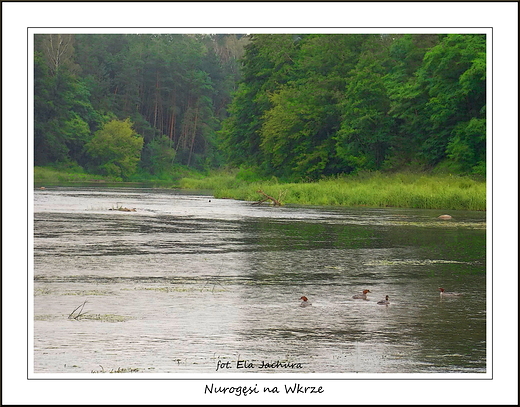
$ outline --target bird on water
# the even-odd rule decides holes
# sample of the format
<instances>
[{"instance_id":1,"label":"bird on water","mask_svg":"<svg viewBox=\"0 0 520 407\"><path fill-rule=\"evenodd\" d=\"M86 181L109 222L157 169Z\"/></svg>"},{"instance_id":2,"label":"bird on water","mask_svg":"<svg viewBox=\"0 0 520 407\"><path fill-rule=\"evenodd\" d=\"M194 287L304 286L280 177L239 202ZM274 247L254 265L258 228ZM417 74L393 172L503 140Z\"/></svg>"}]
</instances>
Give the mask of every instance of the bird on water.
<instances>
[{"instance_id":1,"label":"bird on water","mask_svg":"<svg viewBox=\"0 0 520 407\"><path fill-rule=\"evenodd\" d=\"M313 305L312 304L308 299L306 296L303 296L299 298L303 301L300 304L301 307L305 307Z\"/></svg>"},{"instance_id":2,"label":"bird on water","mask_svg":"<svg viewBox=\"0 0 520 407\"><path fill-rule=\"evenodd\" d=\"M382 305L386 305L390 304L389 300L389 296L387 294L384 300L382 300L378 301L377 304Z\"/></svg>"},{"instance_id":3,"label":"bird on water","mask_svg":"<svg viewBox=\"0 0 520 407\"><path fill-rule=\"evenodd\" d=\"M440 287L439 289L441 298L442 297L449 296L463 296L463 294L462 293L454 292L446 292L444 288Z\"/></svg>"},{"instance_id":4,"label":"bird on water","mask_svg":"<svg viewBox=\"0 0 520 407\"><path fill-rule=\"evenodd\" d=\"M352 297L354 299L362 299L366 300L367 298L367 293L370 293L371 291L367 289L366 289L364 290L363 290L362 294L357 294Z\"/></svg>"}]
</instances>

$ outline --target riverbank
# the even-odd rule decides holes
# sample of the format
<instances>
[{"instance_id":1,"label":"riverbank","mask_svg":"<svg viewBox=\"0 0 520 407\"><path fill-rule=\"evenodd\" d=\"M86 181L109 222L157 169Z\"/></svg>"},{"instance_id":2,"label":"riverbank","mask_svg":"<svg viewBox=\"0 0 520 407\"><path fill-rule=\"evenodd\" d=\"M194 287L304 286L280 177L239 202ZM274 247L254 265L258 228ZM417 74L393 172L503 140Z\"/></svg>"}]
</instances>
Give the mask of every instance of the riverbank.
<instances>
[{"instance_id":1,"label":"riverbank","mask_svg":"<svg viewBox=\"0 0 520 407\"><path fill-rule=\"evenodd\" d=\"M229 198L250 201L257 201L264 198L258 191L262 191L285 204L358 206L371 207L395 207L425 209L468 210L486 211L486 183L477 181L467 177L448 175L432 175L409 173L386 174L374 173L355 176L344 176L325 179L310 183L280 183L276 180L249 182L238 178L232 174L211 176L199 179L191 178L180 179L180 187L188 189L207 189L212 190L216 198Z\"/></svg>"},{"instance_id":2,"label":"riverbank","mask_svg":"<svg viewBox=\"0 0 520 407\"><path fill-rule=\"evenodd\" d=\"M153 187L210 190L215 197L251 201L259 201L265 197L257 191L262 191L285 204L358 206L367 207L395 207L424 209L471 210L486 211L486 182L477 181L469 177L450 175L430 175L422 173L399 173L393 174L369 173L353 176L343 176L324 179L316 182L283 183L274 178L270 180L250 180L235 172L219 172L211 175L185 176L179 179L163 180L145 179L145 183ZM91 183L108 186L112 184L125 185L135 185L139 180L129 183L124 183L117 179L79 172L69 172L43 167L34 167L34 186L39 187L47 185L61 185L77 183Z\"/></svg>"},{"instance_id":3,"label":"riverbank","mask_svg":"<svg viewBox=\"0 0 520 407\"><path fill-rule=\"evenodd\" d=\"M54 185L62 183L83 182L118 182L122 180L120 179L92 174L87 173L78 168L62 169L47 167L34 166L34 182L35 186L39 185L42 186L50 184Z\"/></svg>"},{"instance_id":4,"label":"riverbank","mask_svg":"<svg viewBox=\"0 0 520 407\"><path fill-rule=\"evenodd\" d=\"M110 187L111 186L145 186L161 188L171 188L178 187L179 183L179 179L183 176L197 176L198 174L192 171L185 170L179 172L178 178L167 177L159 178L155 178L147 174L137 175L129 181L124 181L118 177L112 177L93 174L85 172L81 167L75 166L68 168L42 167L34 166L34 179L33 183L35 187L76 185L97 185Z\"/></svg>"}]
</instances>

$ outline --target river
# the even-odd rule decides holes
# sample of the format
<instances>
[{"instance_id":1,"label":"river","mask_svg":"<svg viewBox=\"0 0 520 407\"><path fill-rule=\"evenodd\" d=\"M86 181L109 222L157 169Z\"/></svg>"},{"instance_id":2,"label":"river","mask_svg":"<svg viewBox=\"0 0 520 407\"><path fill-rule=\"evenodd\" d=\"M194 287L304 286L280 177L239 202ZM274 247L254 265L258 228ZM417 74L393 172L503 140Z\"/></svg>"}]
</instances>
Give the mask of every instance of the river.
<instances>
[{"instance_id":1,"label":"river","mask_svg":"<svg viewBox=\"0 0 520 407\"><path fill-rule=\"evenodd\" d=\"M34 373L95 373L118 372L155 373L210 373L220 376L248 373L487 373L486 346L486 212L450 211L451 220L437 219L446 211L387 208L382 209L287 205L278 207L215 198L207 194L169 189L79 187L55 187L34 191L33 361ZM440 297L438 288L464 293L459 297ZM366 301L351 297L365 289L371 290ZM307 296L312 306L300 307L300 296ZM376 304L388 294L390 305ZM115 210L122 207L136 211Z\"/></svg>"}]
</instances>

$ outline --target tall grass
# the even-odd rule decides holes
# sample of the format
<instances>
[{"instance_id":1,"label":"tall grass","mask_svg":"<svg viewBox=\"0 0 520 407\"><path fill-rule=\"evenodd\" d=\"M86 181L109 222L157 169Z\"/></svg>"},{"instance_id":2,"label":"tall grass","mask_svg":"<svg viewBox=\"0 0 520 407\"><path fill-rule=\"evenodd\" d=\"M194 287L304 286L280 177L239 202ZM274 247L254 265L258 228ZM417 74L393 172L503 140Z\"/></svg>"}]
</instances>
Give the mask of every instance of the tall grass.
<instances>
[{"instance_id":1,"label":"tall grass","mask_svg":"<svg viewBox=\"0 0 520 407\"><path fill-rule=\"evenodd\" d=\"M477 181L469 177L449 175L429 175L422 173L398 173L394 174L366 173L353 176L341 176L324 179L316 182L282 183L275 178L269 179L261 179L250 172L242 169L237 171L220 171L206 176L189 171L179 172L178 176L186 175L182 179L159 180L158 186L210 190L216 198L229 198L248 201L258 201L264 197L256 191L261 190L286 204L329 205L377 207L395 207L424 209L467 210L486 210L486 182ZM80 167L66 169L47 167L34 167L34 184L39 185L73 182L94 182L98 181L115 182L122 180L84 173ZM131 181L137 181L138 176Z\"/></svg>"},{"instance_id":2,"label":"tall grass","mask_svg":"<svg viewBox=\"0 0 520 407\"><path fill-rule=\"evenodd\" d=\"M379 207L394 207L428 209L443 209L486 210L486 184L469 178L449 175L432 175L405 173L387 175L379 173L330 178L311 183L280 183L276 180L247 182L227 173L199 179L189 178L182 179L180 184L181 188L210 189L217 198L231 198L250 201L256 201L262 197L256 191L261 190L277 199L282 197L283 203L294 204L329 205Z\"/></svg>"},{"instance_id":3,"label":"tall grass","mask_svg":"<svg viewBox=\"0 0 520 407\"><path fill-rule=\"evenodd\" d=\"M74 182L108 181L113 182L121 181L121 179L112 177L107 177L85 173L81 168L73 168L65 169L49 167L44 167L34 166L34 184L52 184Z\"/></svg>"},{"instance_id":4,"label":"tall grass","mask_svg":"<svg viewBox=\"0 0 520 407\"><path fill-rule=\"evenodd\" d=\"M123 179L116 177L105 176L88 173L81 167L72 163L42 167L38 166L34 166L34 183L39 185L52 184L64 184L78 182L96 182L119 183L123 182ZM152 175L142 170L138 171L124 182L131 183L140 183L166 187L178 186L178 180L183 177L200 177L202 175L186 167L178 166L171 168L169 173L158 174Z\"/></svg>"}]
</instances>

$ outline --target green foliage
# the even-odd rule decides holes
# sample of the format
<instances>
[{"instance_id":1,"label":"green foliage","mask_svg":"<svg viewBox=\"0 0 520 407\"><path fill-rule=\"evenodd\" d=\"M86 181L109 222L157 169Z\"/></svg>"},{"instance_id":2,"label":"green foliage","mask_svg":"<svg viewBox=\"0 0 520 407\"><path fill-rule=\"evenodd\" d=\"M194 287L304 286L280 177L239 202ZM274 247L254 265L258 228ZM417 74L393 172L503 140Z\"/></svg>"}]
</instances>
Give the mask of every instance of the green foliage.
<instances>
[{"instance_id":1,"label":"green foliage","mask_svg":"<svg viewBox=\"0 0 520 407\"><path fill-rule=\"evenodd\" d=\"M332 34L180 35L176 34L102 35L45 34L35 36L34 69L34 157L36 166L64 162L75 162L83 167L122 178L155 176L164 179L174 176L176 166L183 165L203 172L226 164L252 168L263 177L278 177L287 181L316 180L335 175L367 171L430 170L437 167L461 174L486 175L486 36L478 34ZM143 149L136 174L135 159L109 158L95 148L94 138L108 121L131 118L135 132L143 137Z\"/></svg>"},{"instance_id":2,"label":"green foliage","mask_svg":"<svg viewBox=\"0 0 520 407\"><path fill-rule=\"evenodd\" d=\"M396 170L407 168L429 169L448 160L458 173L481 173L485 167L485 106L486 36L472 34L450 35L342 35L304 34L299 35L254 35L246 49L243 69L244 75L229 110L230 116L224 122L220 134L223 148L230 162L236 165L248 164L262 168L266 175L274 175L287 179L318 179L324 176L353 173L365 170Z\"/></svg>"},{"instance_id":3,"label":"green foliage","mask_svg":"<svg viewBox=\"0 0 520 407\"><path fill-rule=\"evenodd\" d=\"M66 141L65 143L68 149L68 155L72 160L82 162L83 149L86 143L90 140L91 134L89 125L80 117L77 113L73 112L68 120L64 121L62 125L62 130L66 136Z\"/></svg>"},{"instance_id":4,"label":"green foliage","mask_svg":"<svg viewBox=\"0 0 520 407\"><path fill-rule=\"evenodd\" d=\"M172 147L172 141L165 136L154 139L146 145L143 150L141 164L143 168L153 175L160 175L169 173L171 171L176 154L175 150Z\"/></svg>"},{"instance_id":5,"label":"green foliage","mask_svg":"<svg viewBox=\"0 0 520 407\"><path fill-rule=\"evenodd\" d=\"M71 182L84 182L117 181L120 179L86 173L83 168L79 167L77 164L69 162L70 163L61 163L57 165L47 166L43 167L39 166L34 166L34 184L37 186L46 186L54 184L59 184Z\"/></svg>"},{"instance_id":6,"label":"green foliage","mask_svg":"<svg viewBox=\"0 0 520 407\"><path fill-rule=\"evenodd\" d=\"M360 170L373 170L380 169L387 155L393 140L392 127L393 121L389 114L390 102L381 72L381 65L377 64L371 53L366 53L360 58L357 68L346 89L345 99L342 104L343 113L341 127L334 138L336 142L336 149L338 156L345 164L347 172L349 168Z\"/></svg>"},{"instance_id":7,"label":"green foliage","mask_svg":"<svg viewBox=\"0 0 520 407\"><path fill-rule=\"evenodd\" d=\"M71 161L84 162L83 149L85 143L91 138L91 131L99 126L102 121L101 115L92 107L90 100L90 93L87 83L78 78L79 67L74 63L74 36L46 35L36 35L35 40L34 73L34 156L35 164L45 164Z\"/></svg>"},{"instance_id":8,"label":"green foliage","mask_svg":"<svg viewBox=\"0 0 520 407\"><path fill-rule=\"evenodd\" d=\"M262 123L262 114L268 103L266 97L258 97L244 84L240 84L228 109L230 116L222 122L221 130L218 133L219 144L224 152L227 162L237 165L248 163L260 164L263 160L261 153L260 142L260 130Z\"/></svg>"},{"instance_id":9,"label":"green foliage","mask_svg":"<svg viewBox=\"0 0 520 407\"><path fill-rule=\"evenodd\" d=\"M481 175L485 175L486 151L486 119L481 119L473 118L468 122L462 122L458 123L453 132L454 136L448 144L447 149L448 156L453 162L459 172L475 172Z\"/></svg>"},{"instance_id":10,"label":"green foliage","mask_svg":"<svg viewBox=\"0 0 520 407\"><path fill-rule=\"evenodd\" d=\"M165 171L163 161L171 159L177 164L203 167L221 165L222 159L216 141L216 135L240 73L238 58L249 38L241 35L175 35L171 34L151 35L95 35L89 34L67 35L35 35L34 71L35 75L35 149L35 163L40 165L73 160L87 168L99 167L99 162L91 162L92 157L83 153L92 135L108 120L129 118L133 121L136 132L143 136L146 147L140 169L160 174ZM157 146L157 142L164 134L170 141L170 150ZM112 164L106 163L105 172L119 172ZM153 155L161 162L155 164L150 161Z\"/></svg>"},{"instance_id":11,"label":"green foliage","mask_svg":"<svg viewBox=\"0 0 520 407\"><path fill-rule=\"evenodd\" d=\"M127 179L136 171L144 141L142 137L133 130L131 121L128 119L123 121L113 120L107 123L99 130L94 135L91 141L86 144L86 150L95 166L96 171L104 175Z\"/></svg>"},{"instance_id":12,"label":"green foliage","mask_svg":"<svg viewBox=\"0 0 520 407\"><path fill-rule=\"evenodd\" d=\"M430 175L410 173L398 173L387 175L377 172L361 172L357 175L330 177L316 182L280 183L275 179L269 180L244 181L230 172L218 173L202 178L185 178L181 180L181 188L210 189L216 198L231 198L252 201L257 201L262 198L257 191L261 190L274 197L281 197L284 204L332 205L378 207L396 207L426 209L486 210L486 183L473 180L469 177L446 175Z\"/></svg>"},{"instance_id":13,"label":"green foliage","mask_svg":"<svg viewBox=\"0 0 520 407\"><path fill-rule=\"evenodd\" d=\"M259 169L250 167L242 166L236 173L236 178L241 181L248 182L246 183L258 182L263 180L266 178L261 175L258 170Z\"/></svg>"},{"instance_id":14,"label":"green foliage","mask_svg":"<svg viewBox=\"0 0 520 407\"><path fill-rule=\"evenodd\" d=\"M459 141L454 143L464 149L468 148L483 147L485 152L485 145L477 143L461 146L462 140L468 140L461 133L462 122L469 122L473 119L485 120L485 52L486 40L485 35L448 35L437 45L429 50L425 55L423 64L417 72L419 85L423 87L427 93L429 98L425 106L425 118L428 122L426 126L426 138L424 139L422 151L431 163L435 164L445 158L448 146L453 138L459 135ZM483 154L481 150L471 153L477 155ZM481 134L485 137L485 132Z\"/></svg>"},{"instance_id":15,"label":"green foliage","mask_svg":"<svg viewBox=\"0 0 520 407\"><path fill-rule=\"evenodd\" d=\"M276 175L297 178L316 178L323 174L328 164L329 156L329 126L334 126L333 120L334 110L328 102L329 94L318 87L300 86L283 87L278 93L271 95L272 108L265 113L261 133L264 156L268 157Z\"/></svg>"}]
</instances>

